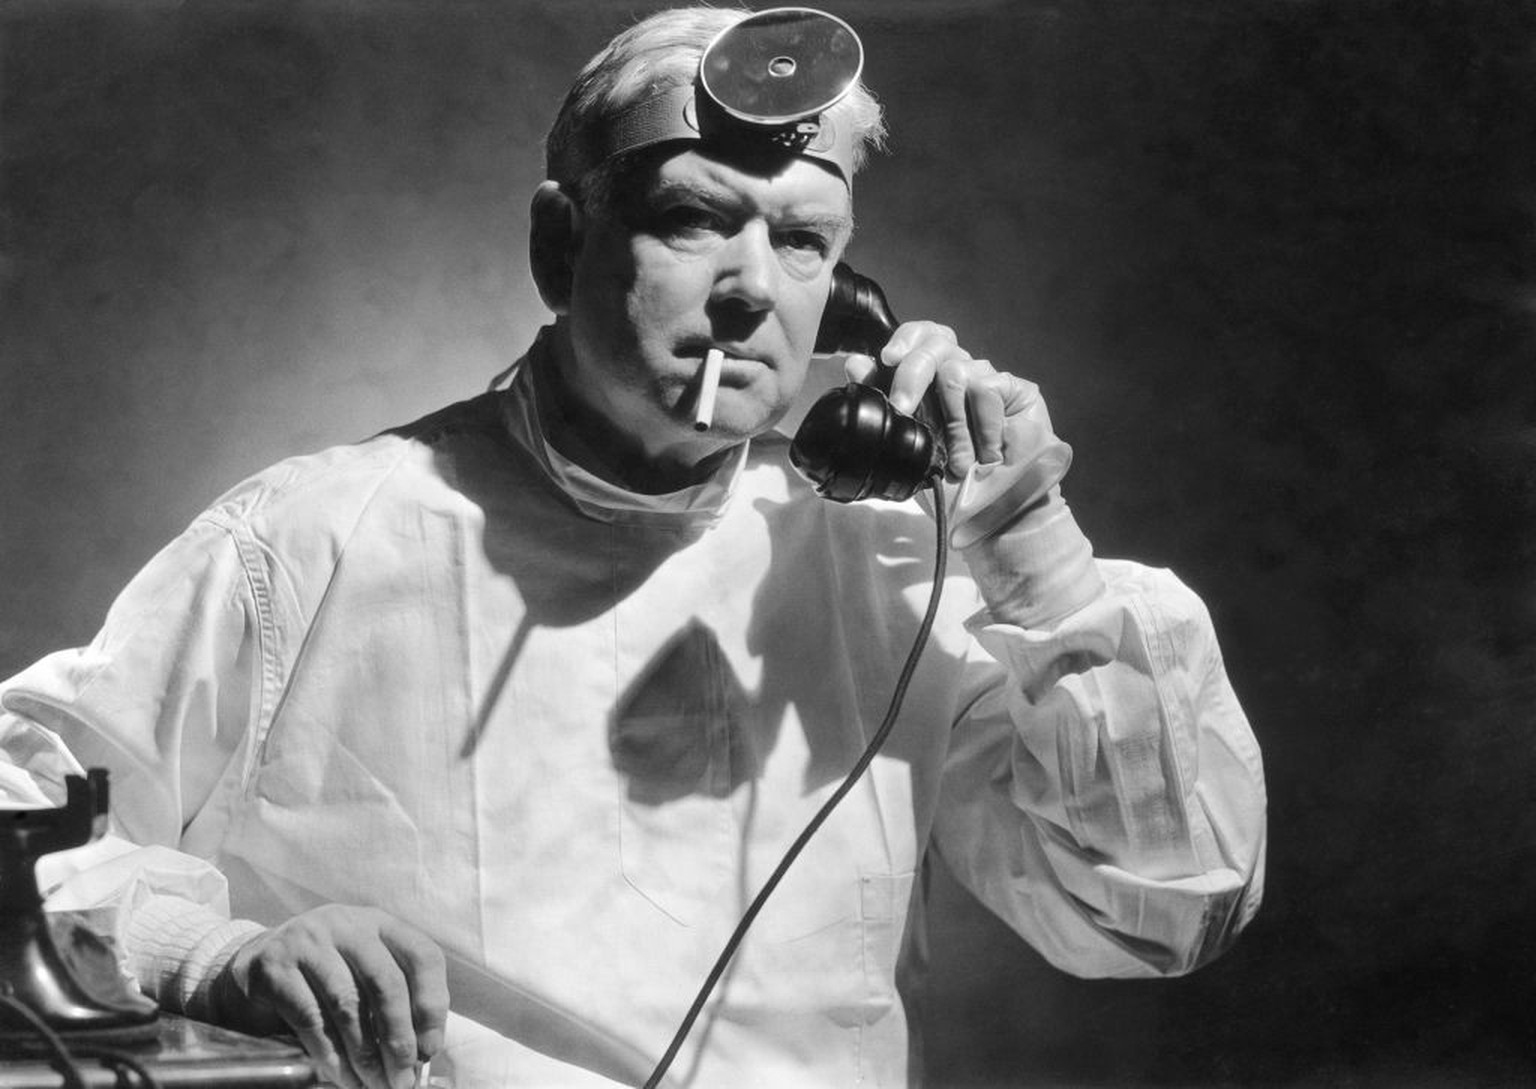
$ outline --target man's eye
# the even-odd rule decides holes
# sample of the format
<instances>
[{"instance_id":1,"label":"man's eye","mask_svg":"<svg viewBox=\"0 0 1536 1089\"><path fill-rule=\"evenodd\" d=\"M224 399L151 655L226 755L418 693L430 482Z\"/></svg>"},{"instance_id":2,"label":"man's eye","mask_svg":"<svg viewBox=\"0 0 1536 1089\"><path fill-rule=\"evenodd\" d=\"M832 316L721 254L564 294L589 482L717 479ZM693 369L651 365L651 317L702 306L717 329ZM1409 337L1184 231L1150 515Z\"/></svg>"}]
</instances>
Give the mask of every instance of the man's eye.
<instances>
[{"instance_id":1,"label":"man's eye","mask_svg":"<svg viewBox=\"0 0 1536 1089\"><path fill-rule=\"evenodd\" d=\"M808 230L793 230L781 235L780 244L783 248L809 254L825 255L829 252L830 246L828 240L820 233Z\"/></svg>"},{"instance_id":2,"label":"man's eye","mask_svg":"<svg viewBox=\"0 0 1536 1089\"><path fill-rule=\"evenodd\" d=\"M663 210L658 218L658 225L662 233L683 235L720 231L723 227L723 220L717 213L702 207L687 205L680 205Z\"/></svg>"}]
</instances>

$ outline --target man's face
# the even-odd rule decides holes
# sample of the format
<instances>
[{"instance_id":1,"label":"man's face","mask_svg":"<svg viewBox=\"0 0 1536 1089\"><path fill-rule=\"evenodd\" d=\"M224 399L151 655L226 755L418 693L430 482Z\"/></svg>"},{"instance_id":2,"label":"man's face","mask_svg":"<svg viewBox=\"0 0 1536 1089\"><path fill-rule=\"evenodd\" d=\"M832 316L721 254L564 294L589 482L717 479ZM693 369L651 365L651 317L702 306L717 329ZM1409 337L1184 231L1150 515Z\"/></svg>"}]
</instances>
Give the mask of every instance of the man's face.
<instances>
[{"instance_id":1,"label":"man's face","mask_svg":"<svg viewBox=\"0 0 1536 1089\"><path fill-rule=\"evenodd\" d=\"M641 169L612 199L612 211L589 222L575 260L569 315L574 360L565 382L568 392L597 412L649 457L689 463L771 427L784 413L802 386L834 267L852 231L851 200L846 184L833 172L804 158L786 157L759 168L689 148ZM712 428L703 434L693 429L693 417L702 362L711 347L722 349L725 357Z\"/></svg>"}]
</instances>

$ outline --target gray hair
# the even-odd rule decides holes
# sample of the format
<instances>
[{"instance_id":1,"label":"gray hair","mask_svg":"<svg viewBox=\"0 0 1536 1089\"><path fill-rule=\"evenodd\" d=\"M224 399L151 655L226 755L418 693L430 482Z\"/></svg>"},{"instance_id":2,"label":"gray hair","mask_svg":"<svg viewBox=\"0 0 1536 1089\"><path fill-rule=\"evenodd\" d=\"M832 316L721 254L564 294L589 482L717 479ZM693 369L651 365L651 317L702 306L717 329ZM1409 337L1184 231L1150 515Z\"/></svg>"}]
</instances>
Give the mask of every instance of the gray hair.
<instances>
[{"instance_id":1,"label":"gray hair","mask_svg":"<svg viewBox=\"0 0 1536 1089\"><path fill-rule=\"evenodd\" d=\"M703 51L720 32L751 14L748 10L700 6L662 10L622 32L586 64L576 78L545 140L546 162L556 161L561 149L578 143L590 132L634 104L676 86L693 83ZM861 169L872 150L883 148L886 131L880 104L861 82L827 112L854 133L854 170ZM606 210L616 182L644 149L634 154L622 155L594 167L575 182L575 197L592 210Z\"/></svg>"}]
</instances>

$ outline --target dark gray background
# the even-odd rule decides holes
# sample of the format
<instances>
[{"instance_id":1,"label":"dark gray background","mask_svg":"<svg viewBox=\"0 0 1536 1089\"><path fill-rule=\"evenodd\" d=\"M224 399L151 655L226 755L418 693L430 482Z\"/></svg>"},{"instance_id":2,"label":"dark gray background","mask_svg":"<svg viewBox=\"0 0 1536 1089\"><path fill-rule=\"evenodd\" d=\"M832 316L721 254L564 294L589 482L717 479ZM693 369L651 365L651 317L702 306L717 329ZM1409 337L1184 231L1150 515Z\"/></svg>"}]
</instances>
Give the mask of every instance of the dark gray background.
<instances>
[{"instance_id":1,"label":"dark gray background","mask_svg":"<svg viewBox=\"0 0 1536 1089\"><path fill-rule=\"evenodd\" d=\"M860 0L835 5L867 38L870 80L890 111L892 151L859 182L856 262L883 281L898 313L950 321L973 350L1038 380L1078 458L1067 491L1099 551L1172 566L1203 594L1217 618L1232 674L1267 753L1272 815L1269 898L1235 952L1189 980L1143 983L1079 982L1058 975L942 882L928 1048L939 1085L1061 1083L1497 1085L1536 1081L1532 1046L1536 653L1536 6L1529 2L1318 3L1301 0L960 3ZM111 596L148 555L227 485L280 456L362 436L476 391L523 347L542 318L524 266L525 203L541 174L537 143L574 68L645 4L251 2L235 4L10 2L0 17L0 675L92 635Z\"/></svg>"}]
</instances>

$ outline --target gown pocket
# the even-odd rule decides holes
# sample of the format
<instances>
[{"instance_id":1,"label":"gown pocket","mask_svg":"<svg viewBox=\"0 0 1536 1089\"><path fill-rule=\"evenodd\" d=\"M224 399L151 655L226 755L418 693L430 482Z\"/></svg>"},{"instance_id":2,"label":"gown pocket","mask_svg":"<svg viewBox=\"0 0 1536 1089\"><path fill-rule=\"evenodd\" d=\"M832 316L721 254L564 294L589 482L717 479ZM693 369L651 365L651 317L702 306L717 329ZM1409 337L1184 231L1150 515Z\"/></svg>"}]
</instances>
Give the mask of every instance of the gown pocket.
<instances>
[{"instance_id":1,"label":"gown pocket","mask_svg":"<svg viewBox=\"0 0 1536 1089\"><path fill-rule=\"evenodd\" d=\"M743 728L748 700L712 634L696 621L677 635L630 687L616 707L609 730L609 751L618 779L620 861L626 883L681 925L695 926L726 893L740 848L739 791L752 790L757 768Z\"/></svg>"}]
</instances>

